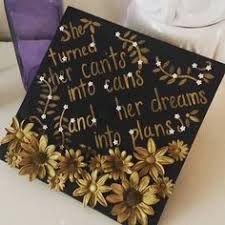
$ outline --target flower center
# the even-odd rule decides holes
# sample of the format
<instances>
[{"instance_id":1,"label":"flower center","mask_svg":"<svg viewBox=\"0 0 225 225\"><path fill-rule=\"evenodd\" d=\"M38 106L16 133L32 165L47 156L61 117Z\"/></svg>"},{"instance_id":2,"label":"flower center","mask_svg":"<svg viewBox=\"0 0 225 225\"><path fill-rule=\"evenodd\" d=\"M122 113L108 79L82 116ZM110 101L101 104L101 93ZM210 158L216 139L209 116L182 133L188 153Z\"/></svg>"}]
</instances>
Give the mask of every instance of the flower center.
<instances>
[{"instance_id":1,"label":"flower center","mask_svg":"<svg viewBox=\"0 0 225 225\"><path fill-rule=\"evenodd\" d=\"M112 162L112 168L115 170L120 170L123 166L123 162L120 158L116 157L115 157Z\"/></svg>"},{"instance_id":2,"label":"flower center","mask_svg":"<svg viewBox=\"0 0 225 225\"><path fill-rule=\"evenodd\" d=\"M124 197L125 199L126 204L130 207L136 206L137 205L142 202L142 194L138 191L133 188L130 189L126 192Z\"/></svg>"},{"instance_id":3,"label":"flower center","mask_svg":"<svg viewBox=\"0 0 225 225\"><path fill-rule=\"evenodd\" d=\"M16 137L20 140L22 140L24 136L23 132L19 131L16 133Z\"/></svg>"},{"instance_id":4,"label":"flower center","mask_svg":"<svg viewBox=\"0 0 225 225\"><path fill-rule=\"evenodd\" d=\"M160 186L160 188L164 190L165 188L166 190L166 184L165 183L161 183Z\"/></svg>"},{"instance_id":5,"label":"flower center","mask_svg":"<svg viewBox=\"0 0 225 225\"><path fill-rule=\"evenodd\" d=\"M47 163L45 162L49 159L48 158L47 154L43 153L44 152L39 152L35 157L34 159L37 164L39 165L42 164L40 165Z\"/></svg>"},{"instance_id":6,"label":"flower center","mask_svg":"<svg viewBox=\"0 0 225 225\"><path fill-rule=\"evenodd\" d=\"M60 179L58 178L55 179L55 184L59 184L60 183Z\"/></svg>"},{"instance_id":7,"label":"flower center","mask_svg":"<svg viewBox=\"0 0 225 225\"><path fill-rule=\"evenodd\" d=\"M98 161L96 164L96 168L100 168L101 166L101 165Z\"/></svg>"},{"instance_id":8,"label":"flower center","mask_svg":"<svg viewBox=\"0 0 225 225\"><path fill-rule=\"evenodd\" d=\"M178 153L177 154L181 152L181 148L179 148L179 147L175 145L171 145L169 148L169 151L174 153Z\"/></svg>"},{"instance_id":9,"label":"flower center","mask_svg":"<svg viewBox=\"0 0 225 225\"><path fill-rule=\"evenodd\" d=\"M79 167L79 163L76 159L72 158L69 158L67 162L67 166L68 170L73 172L75 170Z\"/></svg>"},{"instance_id":10,"label":"flower center","mask_svg":"<svg viewBox=\"0 0 225 225\"><path fill-rule=\"evenodd\" d=\"M93 183L91 183L89 187L90 192L92 192L92 193L97 191L97 185Z\"/></svg>"},{"instance_id":11,"label":"flower center","mask_svg":"<svg viewBox=\"0 0 225 225\"><path fill-rule=\"evenodd\" d=\"M17 156L13 156L12 159L12 161L17 161L18 157Z\"/></svg>"},{"instance_id":12,"label":"flower center","mask_svg":"<svg viewBox=\"0 0 225 225\"><path fill-rule=\"evenodd\" d=\"M154 164L156 161L155 157L152 155L146 158L146 162L150 164Z\"/></svg>"}]
</instances>

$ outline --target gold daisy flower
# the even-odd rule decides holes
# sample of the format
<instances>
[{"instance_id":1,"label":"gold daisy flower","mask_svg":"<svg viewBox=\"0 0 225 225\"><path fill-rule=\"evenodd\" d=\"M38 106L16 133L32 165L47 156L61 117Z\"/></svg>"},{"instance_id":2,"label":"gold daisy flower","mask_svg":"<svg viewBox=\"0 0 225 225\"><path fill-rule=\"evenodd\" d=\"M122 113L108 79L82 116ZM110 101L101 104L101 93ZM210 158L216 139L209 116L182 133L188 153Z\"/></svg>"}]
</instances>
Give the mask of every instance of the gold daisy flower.
<instances>
[{"instance_id":1,"label":"gold daisy flower","mask_svg":"<svg viewBox=\"0 0 225 225\"><path fill-rule=\"evenodd\" d=\"M55 146L53 145L49 145L48 147L48 138L46 135L44 135L40 138L39 142L36 137L33 136L30 143L22 143L21 145L23 150L21 153L22 160L21 164L20 175L29 175L29 177L31 181L38 177L42 179L46 177L47 174L52 177L56 176L55 175L55 171L58 167L58 165L57 161L60 157L60 153L55 151Z\"/></svg>"},{"instance_id":2,"label":"gold daisy flower","mask_svg":"<svg viewBox=\"0 0 225 225\"><path fill-rule=\"evenodd\" d=\"M117 220L119 223L123 223L127 220L129 225L136 225L138 221L138 223L142 225L148 225L148 215L154 215L154 210L152 206L153 205L159 202L159 200L156 195L157 190L153 185L149 185L150 181L150 176L145 176L140 179L137 172L133 172L128 180L126 179L122 180L122 184L113 183L111 186L113 194L108 195L106 198L108 202L115 204L112 209L112 215L117 216Z\"/></svg>"},{"instance_id":3,"label":"gold daisy flower","mask_svg":"<svg viewBox=\"0 0 225 225\"><path fill-rule=\"evenodd\" d=\"M20 144L23 142L28 142L32 137L36 135L35 133L31 131L34 125L33 123L29 123L25 125L25 121L22 121L21 124L19 122L16 117L14 117L12 123L11 127L5 129L9 133L1 140L1 144L4 144L8 143L8 149L11 150L18 151L18 148L20 151Z\"/></svg>"},{"instance_id":4,"label":"gold daisy flower","mask_svg":"<svg viewBox=\"0 0 225 225\"><path fill-rule=\"evenodd\" d=\"M15 152L11 150L10 150L6 153L5 158L5 159L8 164L9 165L14 168L19 168L20 164L22 160L22 158L19 152Z\"/></svg>"},{"instance_id":5,"label":"gold daisy flower","mask_svg":"<svg viewBox=\"0 0 225 225\"><path fill-rule=\"evenodd\" d=\"M59 191L63 191L65 187L66 178L65 175L61 174L57 174L53 177L49 177L48 180L49 185L52 190Z\"/></svg>"},{"instance_id":6,"label":"gold daisy flower","mask_svg":"<svg viewBox=\"0 0 225 225\"><path fill-rule=\"evenodd\" d=\"M105 156L101 156L99 153L97 156L92 157L89 163L89 167L91 171L97 170L99 172L103 172L104 166L104 164L106 160Z\"/></svg>"},{"instance_id":7,"label":"gold daisy flower","mask_svg":"<svg viewBox=\"0 0 225 225\"><path fill-rule=\"evenodd\" d=\"M175 141L172 141L172 143L169 143L168 149L168 153L171 157L177 161L182 161L187 157L189 149L187 144L184 144L184 142L179 140Z\"/></svg>"},{"instance_id":8,"label":"gold daisy flower","mask_svg":"<svg viewBox=\"0 0 225 225\"><path fill-rule=\"evenodd\" d=\"M61 156L60 159L59 168L60 166L59 173L65 174L66 178L70 180L70 182L74 182L76 178L77 179L81 177L79 176L82 175L84 170L83 170L86 166L87 164L83 162L84 158L81 154L81 152L79 149L77 150L70 149L65 151L65 156Z\"/></svg>"},{"instance_id":9,"label":"gold daisy flower","mask_svg":"<svg viewBox=\"0 0 225 225\"><path fill-rule=\"evenodd\" d=\"M76 181L79 187L73 192L73 196L77 197L81 196L85 196L83 198L83 205L85 206L90 205L91 207L95 207L98 201L102 206L106 207L107 205L107 203L103 195L103 193L109 192L112 189L108 186L104 184L107 180L109 176L108 175L104 175L98 178L97 173L98 175L97 169L90 174L86 172L83 174L82 179L79 179Z\"/></svg>"},{"instance_id":10,"label":"gold daisy flower","mask_svg":"<svg viewBox=\"0 0 225 225\"><path fill-rule=\"evenodd\" d=\"M157 178L155 186L157 190L157 194L161 197L164 198L168 197L172 194L174 186L173 181L168 177L158 177L158 180Z\"/></svg>"},{"instance_id":11,"label":"gold daisy flower","mask_svg":"<svg viewBox=\"0 0 225 225\"><path fill-rule=\"evenodd\" d=\"M109 155L106 155L105 158L106 160L104 164L104 171L105 173L109 173L111 177L115 180L122 179L124 179L126 174L131 174L132 172L131 168L133 165L132 161L131 163L132 157L131 155L127 155L126 151L120 151L119 148L115 148L115 150L110 149L109 151Z\"/></svg>"},{"instance_id":12,"label":"gold daisy flower","mask_svg":"<svg viewBox=\"0 0 225 225\"><path fill-rule=\"evenodd\" d=\"M147 149L146 149L142 147L136 147L135 150L136 151L134 154L135 158L139 161L134 165L133 170L138 171L140 171L139 174L141 177L149 173L149 174L153 179L157 179L159 175L164 175L165 171L164 170L163 165L166 165L174 163L174 159L171 158L165 155L167 153L168 147L164 147L160 149L157 150L156 147L154 140L150 138L147 143Z\"/></svg>"}]
</instances>

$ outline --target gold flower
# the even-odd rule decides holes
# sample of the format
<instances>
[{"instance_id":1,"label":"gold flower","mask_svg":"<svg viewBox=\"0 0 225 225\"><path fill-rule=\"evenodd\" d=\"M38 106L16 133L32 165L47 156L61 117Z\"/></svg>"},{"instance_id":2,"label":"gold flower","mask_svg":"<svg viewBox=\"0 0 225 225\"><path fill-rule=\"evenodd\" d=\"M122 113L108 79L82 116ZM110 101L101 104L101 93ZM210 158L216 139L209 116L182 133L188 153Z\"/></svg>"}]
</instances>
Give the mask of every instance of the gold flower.
<instances>
[{"instance_id":1,"label":"gold flower","mask_svg":"<svg viewBox=\"0 0 225 225\"><path fill-rule=\"evenodd\" d=\"M62 190L60 191L63 191L65 187L66 178L65 175L61 174L57 174L53 177L49 177L48 180L49 185L52 190L58 191Z\"/></svg>"},{"instance_id":2,"label":"gold flower","mask_svg":"<svg viewBox=\"0 0 225 225\"><path fill-rule=\"evenodd\" d=\"M34 125L33 123L29 123L25 125L24 124L25 121L22 121L20 125L19 122L16 117L14 117L12 123L11 127L5 129L9 133L1 140L1 144L5 144L8 143L8 149L11 150L17 151L21 149L19 145L23 142L28 142L32 137L36 135L35 133L31 131Z\"/></svg>"},{"instance_id":3,"label":"gold flower","mask_svg":"<svg viewBox=\"0 0 225 225\"><path fill-rule=\"evenodd\" d=\"M99 172L103 172L104 166L104 164L106 160L105 156L101 156L99 153L97 156L92 157L89 163L89 167L91 171L97 170Z\"/></svg>"},{"instance_id":4,"label":"gold flower","mask_svg":"<svg viewBox=\"0 0 225 225\"><path fill-rule=\"evenodd\" d=\"M68 179L72 182L76 181L74 180L80 178L80 175L84 174L83 173L83 168L86 167L87 164L83 162L84 158L81 154L81 152L79 149L75 151L72 149L68 150L65 151L65 156L61 156L60 159L59 167L60 167L59 173L63 173L66 177Z\"/></svg>"},{"instance_id":5,"label":"gold flower","mask_svg":"<svg viewBox=\"0 0 225 225\"><path fill-rule=\"evenodd\" d=\"M19 168L20 164L22 160L22 158L19 152L15 152L11 150L10 150L6 153L5 158L5 159L8 164L9 165L14 168Z\"/></svg>"},{"instance_id":6,"label":"gold flower","mask_svg":"<svg viewBox=\"0 0 225 225\"><path fill-rule=\"evenodd\" d=\"M168 197L172 194L174 185L172 180L168 177L158 177L158 180L157 178L155 186L157 190L157 194L161 197L164 198Z\"/></svg>"},{"instance_id":7,"label":"gold flower","mask_svg":"<svg viewBox=\"0 0 225 225\"><path fill-rule=\"evenodd\" d=\"M38 142L37 138L33 136L30 143L21 143L23 150L21 153L22 160L21 164L22 168L20 170L20 175L29 175L29 177L31 181L38 177L42 179L46 177L47 174L52 177L56 176L55 175L55 171L58 167L58 165L57 161L59 158L61 154L59 152L55 152L55 146L53 145L49 145L48 147L48 138L46 135L43 135Z\"/></svg>"},{"instance_id":8,"label":"gold flower","mask_svg":"<svg viewBox=\"0 0 225 225\"><path fill-rule=\"evenodd\" d=\"M97 174L98 174L97 170L96 170L92 172L91 175L88 173L87 172L83 173L82 179L79 179L76 181L79 186L79 188L75 189L74 193L73 191L73 196L77 197L80 196L84 196L83 198L83 202L84 206L87 206L88 204L92 207L95 207L97 203L97 202L106 207L107 205L107 203L103 195L103 193L109 192L111 189L110 187L105 185L106 180L108 179L108 175L104 175L98 178Z\"/></svg>"},{"instance_id":9,"label":"gold flower","mask_svg":"<svg viewBox=\"0 0 225 225\"><path fill-rule=\"evenodd\" d=\"M119 223L123 223L128 220L128 225L136 225L138 221L142 225L148 225L148 215L154 215L154 210L152 206L153 205L159 202L159 200L156 195L157 189L153 186L149 184L150 180L150 176L145 176L140 180L137 172L133 172L128 181L126 178L122 181L122 185L114 183L111 185L113 193L107 196L106 198L108 202L115 204L112 209L112 215L117 216L117 220Z\"/></svg>"},{"instance_id":10,"label":"gold flower","mask_svg":"<svg viewBox=\"0 0 225 225\"><path fill-rule=\"evenodd\" d=\"M104 172L110 174L114 180L123 179L125 178L125 174L131 174L132 172L131 168L133 165L134 164L130 161L132 160L132 156L131 155L127 155L126 151L120 151L119 148L115 148L115 150L110 149L109 151L109 155L106 155L105 158L106 160L104 164Z\"/></svg>"},{"instance_id":11,"label":"gold flower","mask_svg":"<svg viewBox=\"0 0 225 225\"><path fill-rule=\"evenodd\" d=\"M175 141L172 141L172 143L169 143L168 149L168 153L171 157L177 161L182 161L187 157L189 149L186 143L185 145L184 142L179 140Z\"/></svg>"},{"instance_id":12,"label":"gold flower","mask_svg":"<svg viewBox=\"0 0 225 225\"><path fill-rule=\"evenodd\" d=\"M174 163L174 159L171 158L165 155L167 153L168 147L164 147L158 150L156 148L155 142L151 137L148 141L147 145L147 149L146 149L142 147L136 147L135 150L136 151L134 154L135 158L139 161L134 165L133 170L138 171L140 171L138 175L143 176L149 173L149 174L153 179L157 179L159 175L164 175L165 171L164 170L163 165L166 165Z\"/></svg>"}]
</instances>

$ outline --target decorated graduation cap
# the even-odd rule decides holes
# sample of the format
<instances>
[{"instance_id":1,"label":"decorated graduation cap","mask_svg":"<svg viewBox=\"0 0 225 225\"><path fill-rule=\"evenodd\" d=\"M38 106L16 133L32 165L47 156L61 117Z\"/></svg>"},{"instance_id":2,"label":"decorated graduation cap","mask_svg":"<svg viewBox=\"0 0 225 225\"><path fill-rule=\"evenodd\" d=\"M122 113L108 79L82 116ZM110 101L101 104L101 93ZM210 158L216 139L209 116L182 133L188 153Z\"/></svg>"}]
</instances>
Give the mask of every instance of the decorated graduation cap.
<instances>
[{"instance_id":1,"label":"decorated graduation cap","mask_svg":"<svg viewBox=\"0 0 225 225\"><path fill-rule=\"evenodd\" d=\"M157 224L167 200L171 194L176 180L223 76L225 68L223 64L181 49L137 32L133 31L76 9L68 8L30 88L11 126L6 129L7 135L1 140L0 158L11 166L18 169L20 175L27 175L30 180L39 179L47 183L51 189L63 192L83 202L84 206L90 206L123 224L136 225Z\"/></svg>"}]
</instances>

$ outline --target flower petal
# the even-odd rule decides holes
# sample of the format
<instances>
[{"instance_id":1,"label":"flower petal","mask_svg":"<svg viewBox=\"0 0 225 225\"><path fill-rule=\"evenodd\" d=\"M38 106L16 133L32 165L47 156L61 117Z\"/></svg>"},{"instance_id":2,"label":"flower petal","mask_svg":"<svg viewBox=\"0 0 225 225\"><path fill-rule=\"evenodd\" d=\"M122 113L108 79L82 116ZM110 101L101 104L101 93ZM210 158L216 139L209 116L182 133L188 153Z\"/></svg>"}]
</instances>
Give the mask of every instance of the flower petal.
<instances>
[{"instance_id":1,"label":"flower petal","mask_svg":"<svg viewBox=\"0 0 225 225\"><path fill-rule=\"evenodd\" d=\"M144 176L141 180L139 186L139 190L140 192L144 191L149 184L150 180L150 177L148 176Z\"/></svg>"},{"instance_id":2,"label":"flower petal","mask_svg":"<svg viewBox=\"0 0 225 225\"><path fill-rule=\"evenodd\" d=\"M122 185L115 183L114 183L110 186L112 187L112 191L117 194L122 194L124 191L124 189Z\"/></svg>"},{"instance_id":3,"label":"flower petal","mask_svg":"<svg viewBox=\"0 0 225 225\"><path fill-rule=\"evenodd\" d=\"M151 171L150 169L150 174L153 179L157 179L159 175L159 172L156 166L152 166Z\"/></svg>"},{"instance_id":4,"label":"flower petal","mask_svg":"<svg viewBox=\"0 0 225 225\"><path fill-rule=\"evenodd\" d=\"M78 188L74 190L73 195L74 196L76 197L85 195L86 193L87 195L88 190L84 188Z\"/></svg>"},{"instance_id":5,"label":"flower petal","mask_svg":"<svg viewBox=\"0 0 225 225\"><path fill-rule=\"evenodd\" d=\"M142 169L141 170L139 173L140 177L141 177L148 174L150 170L151 166L150 168L150 165L147 165Z\"/></svg>"},{"instance_id":6,"label":"flower petal","mask_svg":"<svg viewBox=\"0 0 225 225\"><path fill-rule=\"evenodd\" d=\"M120 223L122 223L128 219L130 215L130 210L128 209L127 208L124 212L119 214L117 218L117 221Z\"/></svg>"},{"instance_id":7,"label":"flower petal","mask_svg":"<svg viewBox=\"0 0 225 225\"><path fill-rule=\"evenodd\" d=\"M20 169L19 174L22 175L26 175L30 173L31 167L30 165L25 165L27 166L24 166Z\"/></svg>"},{"instance_id":8,"label":"flower petal","mask_svg":"<svg viewBox=\"0 0 225 225\"><path fill-rule=\"evenodd\" d=\"M53 160L59 160L61 155L62 154L58 152L54 152L49 158Z\"/></svg>"},{"instance_id":9,"label":"flower petal","mask_svg":"<svg viewBox=\"0 0 225 225\"><path fill-rule=\"evenodd\" d=\"M139 206L143 211L143 212L149 215L154 215L154 210L151 206L147 205L143 202L142 203L141 202Z\"/></svg>"},{"instance_id":10,"label":"flower petal","mask_svg":"<svg viewBox=\"0 0 225 225\"><path fill-rule=\"evenodd\" d=\"M137 147L135 148L136 154L134 154L135 158L139 160L145 159L149 155L147 150L145 148L141 147Z\"/></svg>"},{"instance_id":11,"label":"flower petal","mask_svg":"<svg viewBox=\"0 0 225 225\"><path fill-rule=\"evenodd\" d=\"M13 140L14 138L15 140L15 136L11 134L6 135L3 139L2 139L0 143L3 144L5 144Z\"/></svg>"},{"instance_id":12,"label":"flower petal","mask_svg":"<svg viewBox=\"0 0 225 225\"><path fill-rule=\"evenodd\" d=\"M147 145L147 149L149 153L154 154L156 151L156 146L154 141L151 137L150 139L149 137Z\"/></svg>"},{"instance_id":13,"label":"flower petal","mask_svg":"<svg viewBox=\"0 0 225 225\"><path fill-rule=\"evenodd\" d=\"M40 143L39 141L40 146L40 150L44 152L45 151L47 147L48 141L47 135L42 135L40 139Z\"/></svg>"},{"instance_id":14,"label":"flower petal","mask_svg":"<svg viewBox=\"0 0 225 225\"><path fill-rule=\"evenodd\" d=\"M112 215L114 215L115 216L120 214L124 212L127 208L127 207L123 201L122 203L116 204L117 205L113 206L112 211Z\"/></svg>"},{"instance_id":15,"label":"flower petal","mask_svg":"<svg viewBox=\"0 0 225 225\"><path fill-rule=\"evenodd\" d=\"M90 207L92 207L92 208L96 206L97 202L97 198L96 195L92 194L90 199L89 202Z\"/></svg>"},{"instance_id":16,"label":"flower petal","mask_svg":"<svg viewBox=\"0 0 225 225\"><path fill-rule=\"evenodd\" d=\"M164 175L165 173L164 167L160 164L159 163L155 163L155 167L156 167L160 175Z\"/></svg>"},{"instance_id":17,"label":"flower petal","mask_svg":"<svg viewBox=\"0 0 225 225\"><path fill-rule=\"evenodd\" d=\"M33 128L34 124L35 123L30 123L26 124L24 129L23 130L24 133L26 134L27 133Z\"/></svg>"},{"instance_id":18,"label":"flower petal","mask_svg":"<svg viewBox=\"0 0 225 225\"><path fill-rule=\"evenodd\" d=\"M166 155L164 154L168 151L168 147L161 147L163 148L159 149L155 155L156 159L157 157L161 158L159 157Z\"/></svg>"},{"instance_id":19,"label":"flower petal","mask_svg":"<svg viewBox=\"0 0 225 225\"><path fill-rule=\"evenodd\" d=\"M85 208L88 204L90 200L92 195L90 191L89 193L86 194L83 199L83 204Z\"/></svg>"},{"instance_id":20,"label":"flower petal","mask_svg":"<svg viewBox=\"0 0 225 225\"><path fill-rule=\"evenodd\" d=\"M138 171L144 167L145 167L146 163L143 161L139 161L133 166L133 170Z\"/></svg>"},{"instance_id":21,"label":"flower petal","mask_svg":"<svg viewBox=\"0 0 225 225\"><path fill-rule=\"evenodd\" d=\"M20 127L19 122L16 117L13 117L12 121L13 119L12 124L12 125L16 130L20 130Z\"/></svg>"},{"instance_id":22,"label":"flower petal","mask_svg":"<svg viewBox=\"0 0 225 225\"><path fill-rule=\"evenodd\" d=\"M167 156L162 156L157 158L157 162L161 164L166 165L174 163L174 159L171 158Z\"/></svg>"},{"instance_id":23,"label":"flower petal","mask_svg":"<svg viewBox=\"0 0 225 225\"><path fill-rule=\"evenodd\" d=\"M97 194L97 201L103 206L107 207L108 204L107 203L104 197L100 191L98 191Z\"/></svg>"},{"instance_id":24,"label":"flower petal","mask_svg":"<svg viewBox=\"0 0 225 225\"><path fill-rule=\"evenodd\" d=\"M104 185L105 186L101 186L100 185L99 190L101 193L105 193L111 191L111 187Z\"/></svg>"},{"instance_id":25,"label":"flower petal","mask_svg":"<svg viewBox=\"0 0 225 225\"><path fill-rule=\"evenodd\" d=\"M50 145L46 147L46 152L50 155L54 153L55 149L55 145Z\"/></svg>"},{"instance_id":26,"label":"flower petal","mask_svg":"<svg viewBox=\"0 0 225 225\"><path fill-rule=\"evenodd\" d=\"M92 181L96 181L97 179L98 171L96 170L94 170L91 174Z\"/></svg>"},{"instance_id":27,"label":"flower petal","mask_svg":"<svg viewBox=\"0 0 225 225\"><path fill-rule=\"evenodd\" d=\"M122 185L124 189L124 190L128 190L128 189L130 185L129 186L129 181L127 179L123 179L122 181Z\"/></svg>"},{"instance_id":28,"label":"flower petal","mask_svg":"<svg viewBox=\"0 0 225 225\"><path fill-rule=\"evenodd\" d=\"M45 178L46 174L46 170L45 167L41 166L43 167L40 167L38 174L41 179Z\"/></svg>"},{"instance_id":29,"label":"flower petal","mask_svg":"<svg viewBox=\"0 0 225 225\"><path fill-rule=\"evenodd\" d=\"M135 210L133 210L133 211L130 215L128 219L128 224L131 225L136 225L137 221L137 216L135 212Z\"/></svg>"},{"instance_id":30,"label":"flower petal","mask_svg":"<svg viewBox=\"0 0 225 225\"><path fill-rule=\"evenodd\" d=\"M16 132L16 130L12 127L8 127L10 128L6 128L4 129L8 132L6 133L10 133L15 134Z\"/></svg>"},{"instance_id":31,"label":"flower petal","mask_svg":"<svg viewBox=\"0 0 225 225\"><path fill-rule=\"evenodd\" d=\"M113 203L118 203L123 201L123 197L124 196L115 194L111 194L106 197L106 198L108 202Z\"/></svg>"},{"instance_id":32,"label":"flower petal","mask_svg":"<svg viewBox=\"0 0 225 225\"><path fill-rule=\"evenodd\" d=\"M101 176L97 182L98 185L104 185L109 176L110 175L104 175L102 176ZM96 171L97 173L97 170Z\"/></svg>"},{"instance_id":33,"label":"flower petal","mask_svg":"<svg viewBox=\"0 0 225 225\"><path fill-rule=\"evenodd\" d=\"M137 211L137 216L138 222L142 225L148 225L148 218L146 214L142 209L138 208Z\"/></svg>"},{"instance_id":34,"label":"flower petal","mask_svg":"<svg viewBox=\"0 0 225 225\"><path fill-rule=\"evenodd\" d=\"M143 196L143 202L148 205L153 205L159 202L159 200L156 195L156 191L155 189L151 189L150 187L149 191L145 192Z\"/></svg>"},{"instance_id":35,"label":"flower petal","mask_svg":"<svg viewBox=\"0 0 225 225\"><path fill-rule=\"evenodd\" d=\"M130 182L131 186L136 187L138 186L139 182L139 176L137 172L133 172L130 177Z\"/></svg>"},{"instance_id":36,"label":"flower petal","mask_svg":"<svg viewBox=\"0 0 225 225\"><path fill-rule=\"evenodd\" d=\"M47 165L47 167L48 173L50 177L54 177L55 175L55 171L53 167L49 165Z\"/></svg>"},{"instance_id":37,"label":"flower petal","mask_svg":"<svg viewBox=\"0 0 225 225\"><path fill-rule=\"evenodd\" d=\"M54 168L55 169L57 169L58 165L58 163L54 160L49 159L48 162L48 164Z\"/></svg>"}]
</instances>

